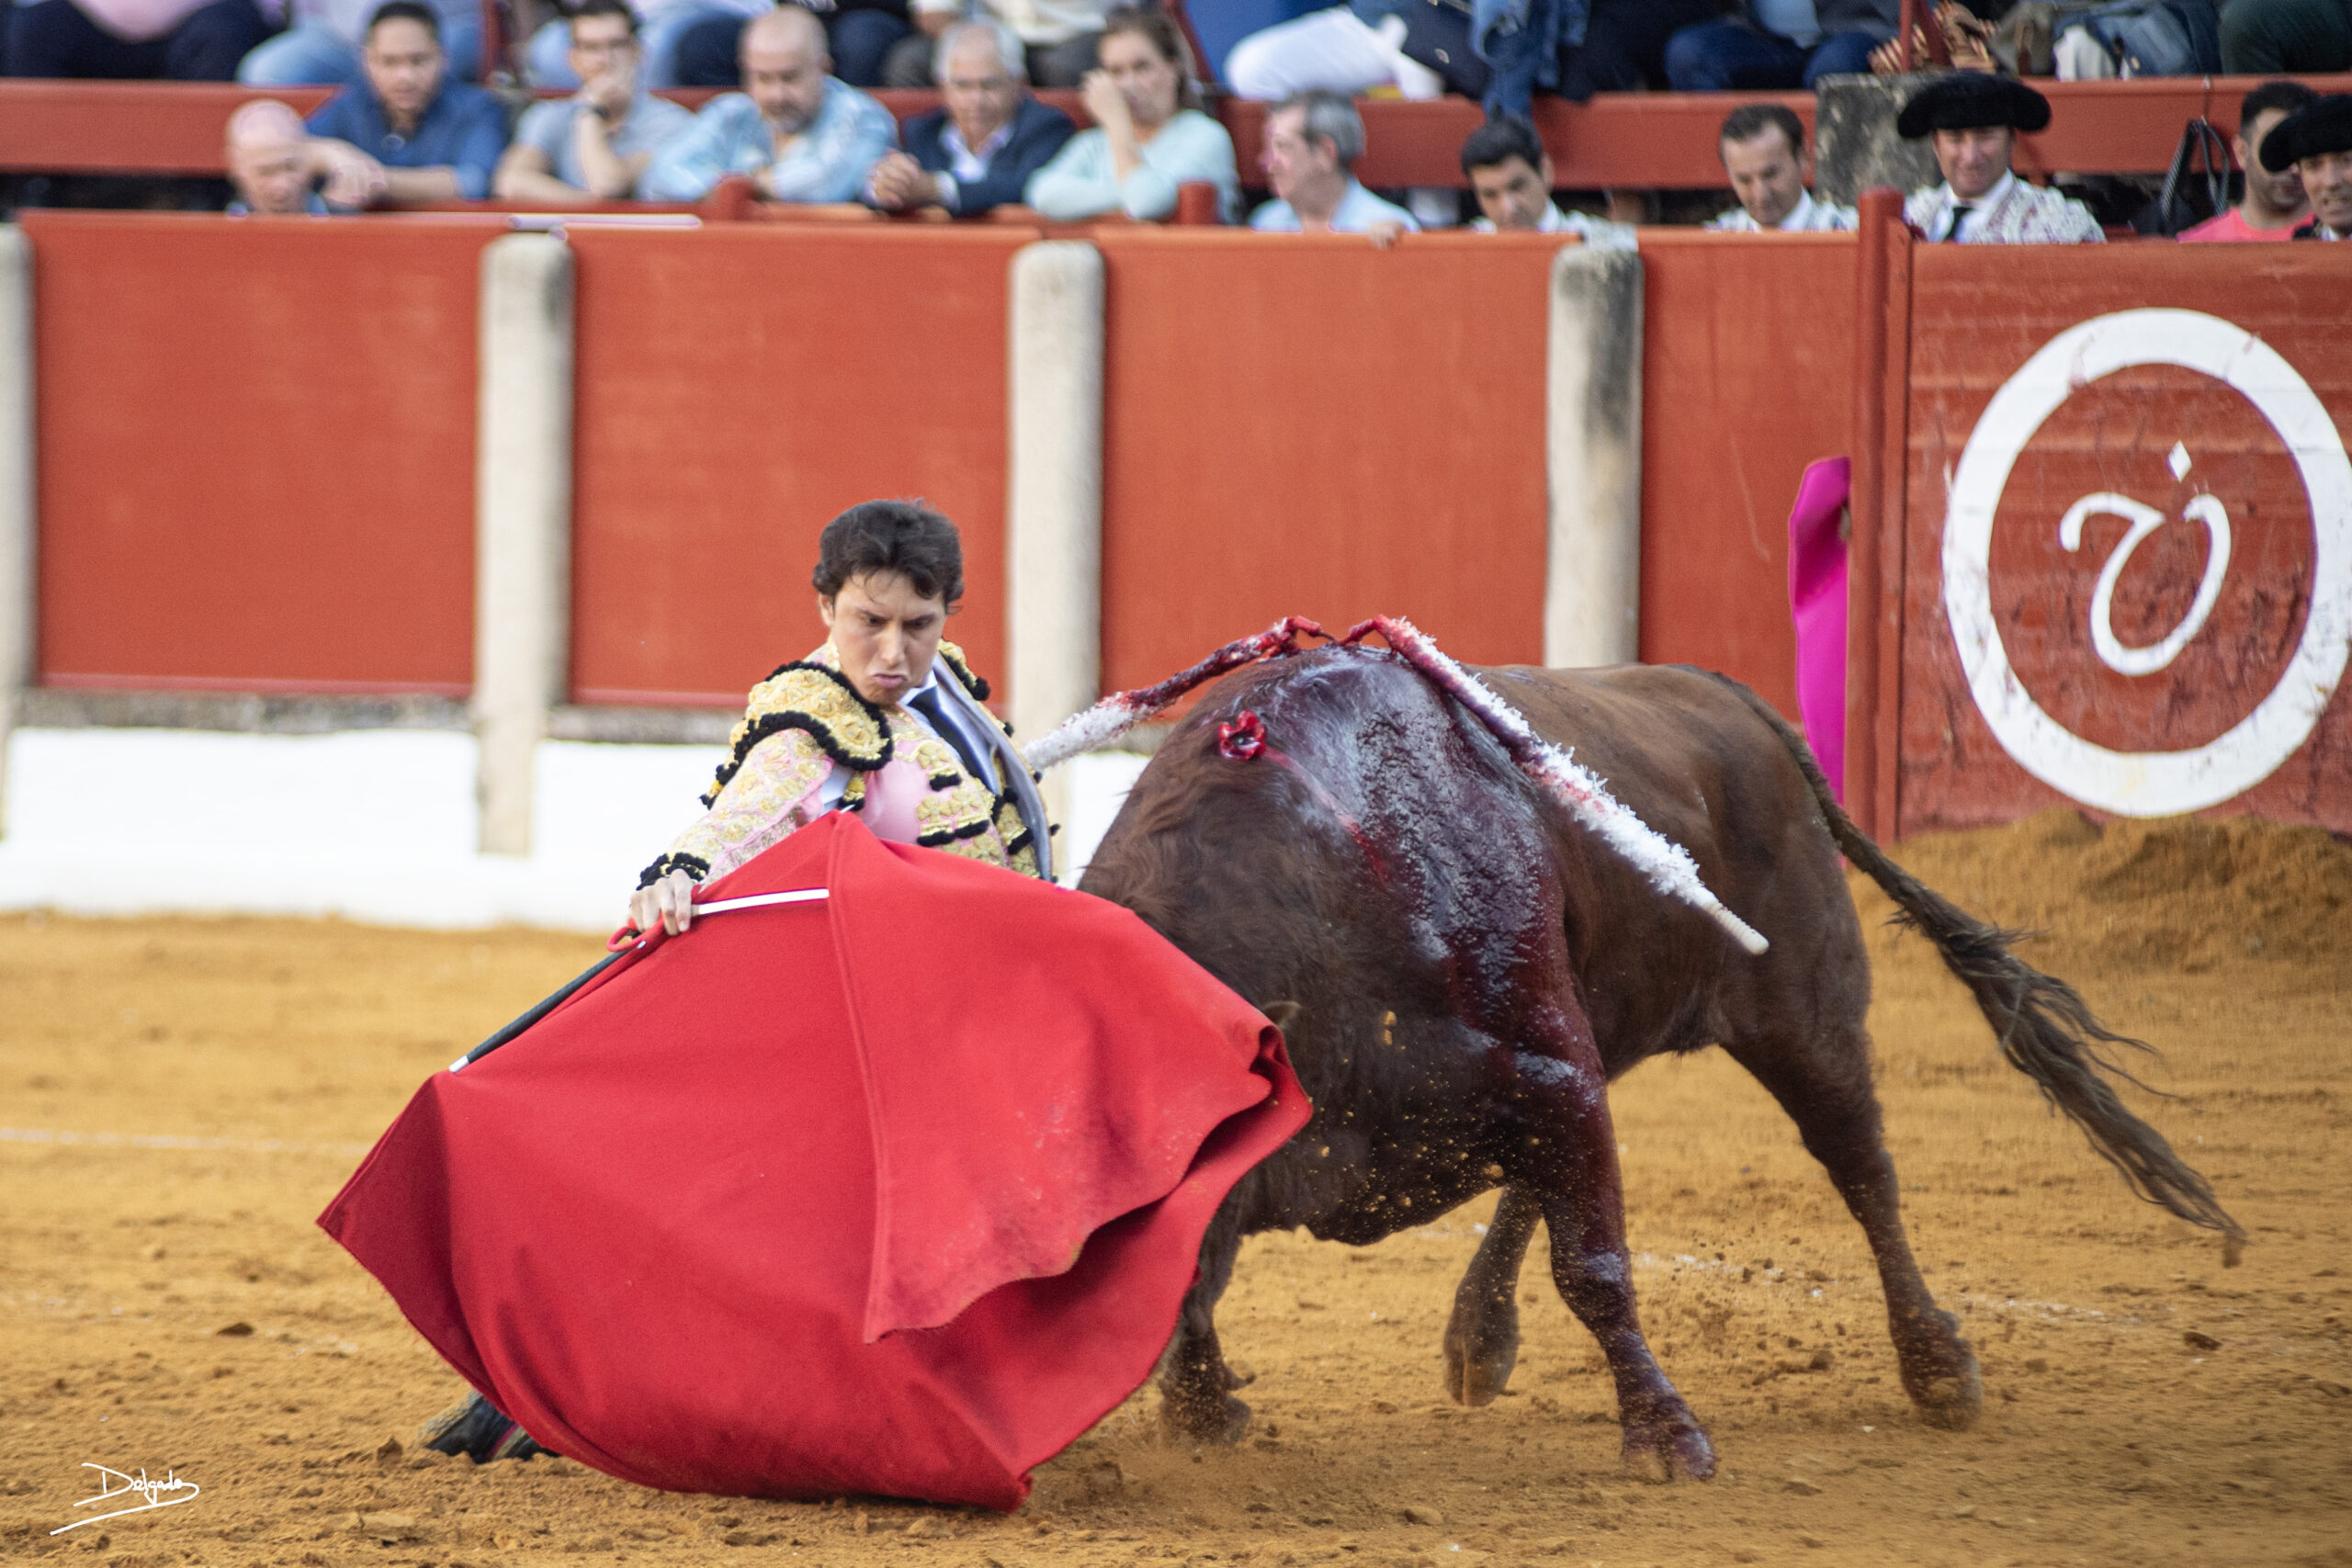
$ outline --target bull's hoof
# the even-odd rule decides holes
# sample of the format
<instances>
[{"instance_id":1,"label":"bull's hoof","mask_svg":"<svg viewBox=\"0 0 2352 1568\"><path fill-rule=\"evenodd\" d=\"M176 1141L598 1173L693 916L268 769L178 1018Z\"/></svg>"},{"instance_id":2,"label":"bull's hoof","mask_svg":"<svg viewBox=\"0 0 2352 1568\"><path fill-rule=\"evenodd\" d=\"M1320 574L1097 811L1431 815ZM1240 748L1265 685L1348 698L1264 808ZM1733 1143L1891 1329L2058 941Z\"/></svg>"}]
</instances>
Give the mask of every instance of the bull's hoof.
<instances>
[{"instance_id":1,"label":"bull's hoof","mask_svg":"<svg viewBox=\"0 0 2352 1568\"><path fill-rule=\"evenodd\" d=\"M1659 1484L1678 1480L1706 1480L1713 1478L1717 1465L1711 1441L1687 1410L1642 1421L1628 1421L1623 1431L1623 1461L1627 1472L1638 1479Z\"/></svg>"},{"instance_id":2,"label":"bull's hoof","mask_svg":"<svg viewBox=\"0 0 2352 1568\"><path fill-rule=\"evenodd\" d=\"M1444 1336L1445 1387L1450 1396L1460 1404L1479 1408L1491 1403L1505 1391L1515 1366L1518 1339L1515 1323L1506 1325L1503 1332L1476 1333L1465 1326L1458 1306Z\"/></svg>"},{"instance_id":3,"label":"bull's hoof","mask_svg":"<svg viewBox=\"0 0 2352 1568\"><path fill-rule=\"evenodd\" d=\"M1916 1383L1907 1376L1905 1383L1924 1422L1932 1427L1949 1430L1965 1430L1973 1426L1982 1414L1983 1388L1977 1362L1973 1355L1968 1355L1956 1372L1919 1379Z\"/></svg>"},{"instance_id":4,"label":"bull's hoof","mask_svg":"<svg viewBox=\"0 0 2352 1568\"><path fill-rule=\"evenodd\" d=\"M1983 1412L1983 1389L1979 1364L1971 1348L1957 1333L1957 1318L1940 1310L1935 1314L1944 1333L1926 1343L1900 1348L1899 1360L1904 1386L1927 1425L1948 1430L1964 1430L1973 1426Z\"/></svg>"},{"instance_id":5,"label":"bull's hoof","mask_svg":"<svg viewBox=\"0 0 2352 1568\"><path fill-rule=\"evenodd\" d=\"M1249 1404L1229 1395L1216 1395L1206 1399L1163 1394L1160 1413L1163 1430L1174 1440L1189 1443L1230 1446L1237 1444L1247 1432L1252 1414Z\"/></svg>"}]
</instances>

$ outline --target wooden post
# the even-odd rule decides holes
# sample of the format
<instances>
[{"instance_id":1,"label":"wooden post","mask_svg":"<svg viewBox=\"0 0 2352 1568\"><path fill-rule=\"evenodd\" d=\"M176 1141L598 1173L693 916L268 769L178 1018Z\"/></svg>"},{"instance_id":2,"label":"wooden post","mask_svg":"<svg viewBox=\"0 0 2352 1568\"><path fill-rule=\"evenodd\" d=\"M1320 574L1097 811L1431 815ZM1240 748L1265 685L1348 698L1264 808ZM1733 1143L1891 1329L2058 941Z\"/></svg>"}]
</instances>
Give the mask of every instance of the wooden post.
<instances>
[{"instance_id":1,"label":"wooden post","mask_svg":"<svg viewBox=\"0 0 2352 1568\"><path fill-rule=\"evenodd\" d=\"M21 228L0 226L0 812L5 812L7 750L24 691L36 682L38 589L36 568L37 521L32 252Z\"/></svg>"},{"instance_id":2,"label":"wooden post","mask_svg":"<svg viewBox=\"0 0 2352 1568\"><path fill-rule=\"evenodd\" d=\"M473 718L479 747L480 851L525 857L532 847L537 750L547 735L549 713L566 695L569 665L573 384L573 259L563 241L548 234L514 234L494 241L481 253L476 507L477 556Z\"/></svg>"},{"instance_id":3,"label":"wooden post","mask_svg":"<svg viewBox=\"0 0 2352 1568\"><path fill-rule=\"evenodd\" d=\"M1905 462L1907 409L1910 235L1903 221L1901 193L1882 186L1863 193L1860 205L1853 426L1845 780L1846 809L1872 838L1892 839L1896 829L1897 726L1900 699Z\"/></svg>"}]
</instances>

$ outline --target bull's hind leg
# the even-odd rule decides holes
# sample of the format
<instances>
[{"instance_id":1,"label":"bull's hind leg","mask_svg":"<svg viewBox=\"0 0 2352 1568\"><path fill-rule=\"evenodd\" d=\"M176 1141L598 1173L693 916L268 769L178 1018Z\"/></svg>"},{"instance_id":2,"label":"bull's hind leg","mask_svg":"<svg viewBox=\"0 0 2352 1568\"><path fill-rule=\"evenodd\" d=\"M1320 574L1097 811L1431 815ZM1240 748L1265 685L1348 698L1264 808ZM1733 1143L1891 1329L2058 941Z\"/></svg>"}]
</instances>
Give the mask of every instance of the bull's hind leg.
<instances>
[{"instance_id":1,"label":"bull's hind leg","mask_svg":"<svg viewBox=\"0 0 2352 1568\"><path fill-rule=\"evenodd\" d=\"M1194 1442L1238 1443L1250 1421L1250 1408L1230 1393L1238 1383L1223 1359L1215 1323L1215 1309L1230 1280L1241 1242L1240 1224L1228 1206L1216 1217L1203 1240L1197 1278L1183 1301L1176 1330L1160 1364L1161 1422L1174 1437Z\"/></svg>"},{"instance_id":2,"label":"bull's hind leg","mask_svg":"<svg viewBox=\"0 0 2352 1568\"><path fill-rule=\"evenodd\" d=\"M1981 1412L1983 1393L1977 1362L1953 1315L1938 1308L1914 1258L1901 1219L1897 1177L1884 1144L1880 1105L1871 1086L1868 1038L1858 1021L1802 1037L1748 1039L1728 1044L1729 1053L1763 1084L1795 1122L1805 1146L1821 1164L1867 1237L1879 1269L1902 1382L1924 1419L1932 1425L1957 1429L1972 1426Z\"/></svg>"},{"instance_id":3,"label":"bull's hind leg","mask_svg":"<svg viewBox=\"0 0 2352 1568\"><path fill-rule=\"evenodd\" d=\"M1542 1213L1540 1202L1515 1188L1505 1188L1483 1241L1459 1286L1443 1340L1446 1388L1456 1402L1474 1407L1488 1404L1505 1390L1514 1367L1520 1338L1515 1293L1525 1254Z\"/></svg>"},{"instance_id":4,"label":"bull's hind leg","mask_svg":"<svg viewBox=\"0 0 2352 1568\"><path fill-rule=\"evenodd\" d=\"M1712 1445L1691 1411L1660 1369L1640 1328L1632 1281L1613 1128L1598 1055L1586 1041L1557 1055L1516 1053L1517 1144L1504 1163L1510 1180L1537 1200L1548 1230L1554 1280L1566 1303L1600 1345L1615 1382L1623 1427L1623 1456L1628 1468L1651 1479L1711 1477L1716 1465Z\"/></svg>"}]
</instances>

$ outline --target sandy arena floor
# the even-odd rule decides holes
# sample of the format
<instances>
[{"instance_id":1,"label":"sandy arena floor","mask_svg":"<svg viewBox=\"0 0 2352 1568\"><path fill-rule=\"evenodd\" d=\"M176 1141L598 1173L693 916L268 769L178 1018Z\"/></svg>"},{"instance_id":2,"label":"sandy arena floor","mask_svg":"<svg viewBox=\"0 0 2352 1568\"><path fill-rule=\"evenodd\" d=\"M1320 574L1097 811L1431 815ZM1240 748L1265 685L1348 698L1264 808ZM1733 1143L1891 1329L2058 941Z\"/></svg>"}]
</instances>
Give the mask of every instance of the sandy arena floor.
<instances>
[{"instance_id":1,"label":"sandy arena floor","mask_svg":"<svg viewBox=\"0 0 2352 1568\"><path fill-rule=\"evenodd\" d=\"M1613 1409L1597 1354L1530 1259L1525 1345L1510 1393L1479 1413L1442 1402L1439 1334L1486 1201L1364 1251L1281 1235L1252 1242L1221 1317L1229 1355L1254 1375L1255 1436L1234 1452L1159 1444L1149 1394L1138 1395L1042 1472L1033 1502L1012 1518L855 1499L820 1507L648 1493L561 1461L475 1467L413 1450L413 1429L459 1385L311 1221L421 1078L594 956L593 942L526 931L454 935L262 920L0 920L0 1556L124 1564L486 1564L513 1561L1087 1568L1151 1562L1287 1565L2080 1563L2352 1564L2352 852L2321 834L2237 823L2089 828L2060 812L2007 830L1905 845L1901 857L1966 908L2050 933L2030 954L2078 984L2109 1021L2165 1051L2152 1078L2179 1098L2134 1101L2205 1170L2253 1236L2243 1268L2223 1271L2218 1243L2142 1205L1997 1056L1984 1025L1923 945L1877 928L1886 905L1866 892L1880 993L1872 1021L1914 1244L1985 1361L1985 1417L1966 1435L1926 1429L1902 1399L1862 1240L1776 1107L1720 1055L1643 1067L1615 1090L1645 1316L1668 1367L1717 1438L1724 1472L1714 1483L1655 1487L1620 1477ZM51 1536L96 1488L85 1462L198 1483L193 1502Z\"/></svg>"}]
</instances>

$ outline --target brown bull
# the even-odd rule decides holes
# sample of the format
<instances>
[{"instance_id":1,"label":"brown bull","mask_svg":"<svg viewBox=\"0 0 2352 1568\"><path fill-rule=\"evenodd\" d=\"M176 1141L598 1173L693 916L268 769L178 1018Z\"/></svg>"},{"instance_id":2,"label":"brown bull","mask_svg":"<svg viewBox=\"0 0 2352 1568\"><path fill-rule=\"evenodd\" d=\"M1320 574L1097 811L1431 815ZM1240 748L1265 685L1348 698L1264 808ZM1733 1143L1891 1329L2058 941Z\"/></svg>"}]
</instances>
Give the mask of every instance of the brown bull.
<instances>
[{"instance_id":1,"label":"brown bull","mask_svg":"<svg viewBox=\"0 0 2352 1568\"><path fill-rule=\"evenodd\" d=\"M1460 1287L1444 1343L1450 1392L1475 1405L1502 1391L1517 1354L1514 1280L1538 1216L1549 1226L1555 1283L1604 1350L1618 1389L1626 1462L1649 1473L1711 1474L1710 1440L1646 1346L1635 1309L1606 1082L1646 1058L1721 1045L1776 1097L1864 1230L1880 1272L1905 1387L1929 1422L1962 1427L1982 1406L1976 1359L1924 1283L1904 1232L1864 1029L1871 976L1839 852L1883 886L1975 995L2009 1057L2147 1199L2236 1237L2205 1182L2120 1103L2101 1073L2106 1032L2070 988L2009 955L2007 935L1972 919L1895 867L1838 809L1803 740L1744 686L1684 668L1482 671L1484 682L1653 828L1691 852L1708 887L1771 944L1750 957L1690 905L1667 897L1530 781L1491 728L1396 654L1343 646L1259 664L1220 681L1152 759L1093 859L1081 886L1131 908L1242 995L1276 1013L1317 1113L1306 1129L1236 1188L1212 1229L1161 1377L1166 1421L1194 1438L1235 1438L1249 1420L1219 1351L1213 1314L1246 1233L1303 1225L1320 1237L1364 1246L1502 1185L1497 1219Z\"/></svg>"}]
</instances>

